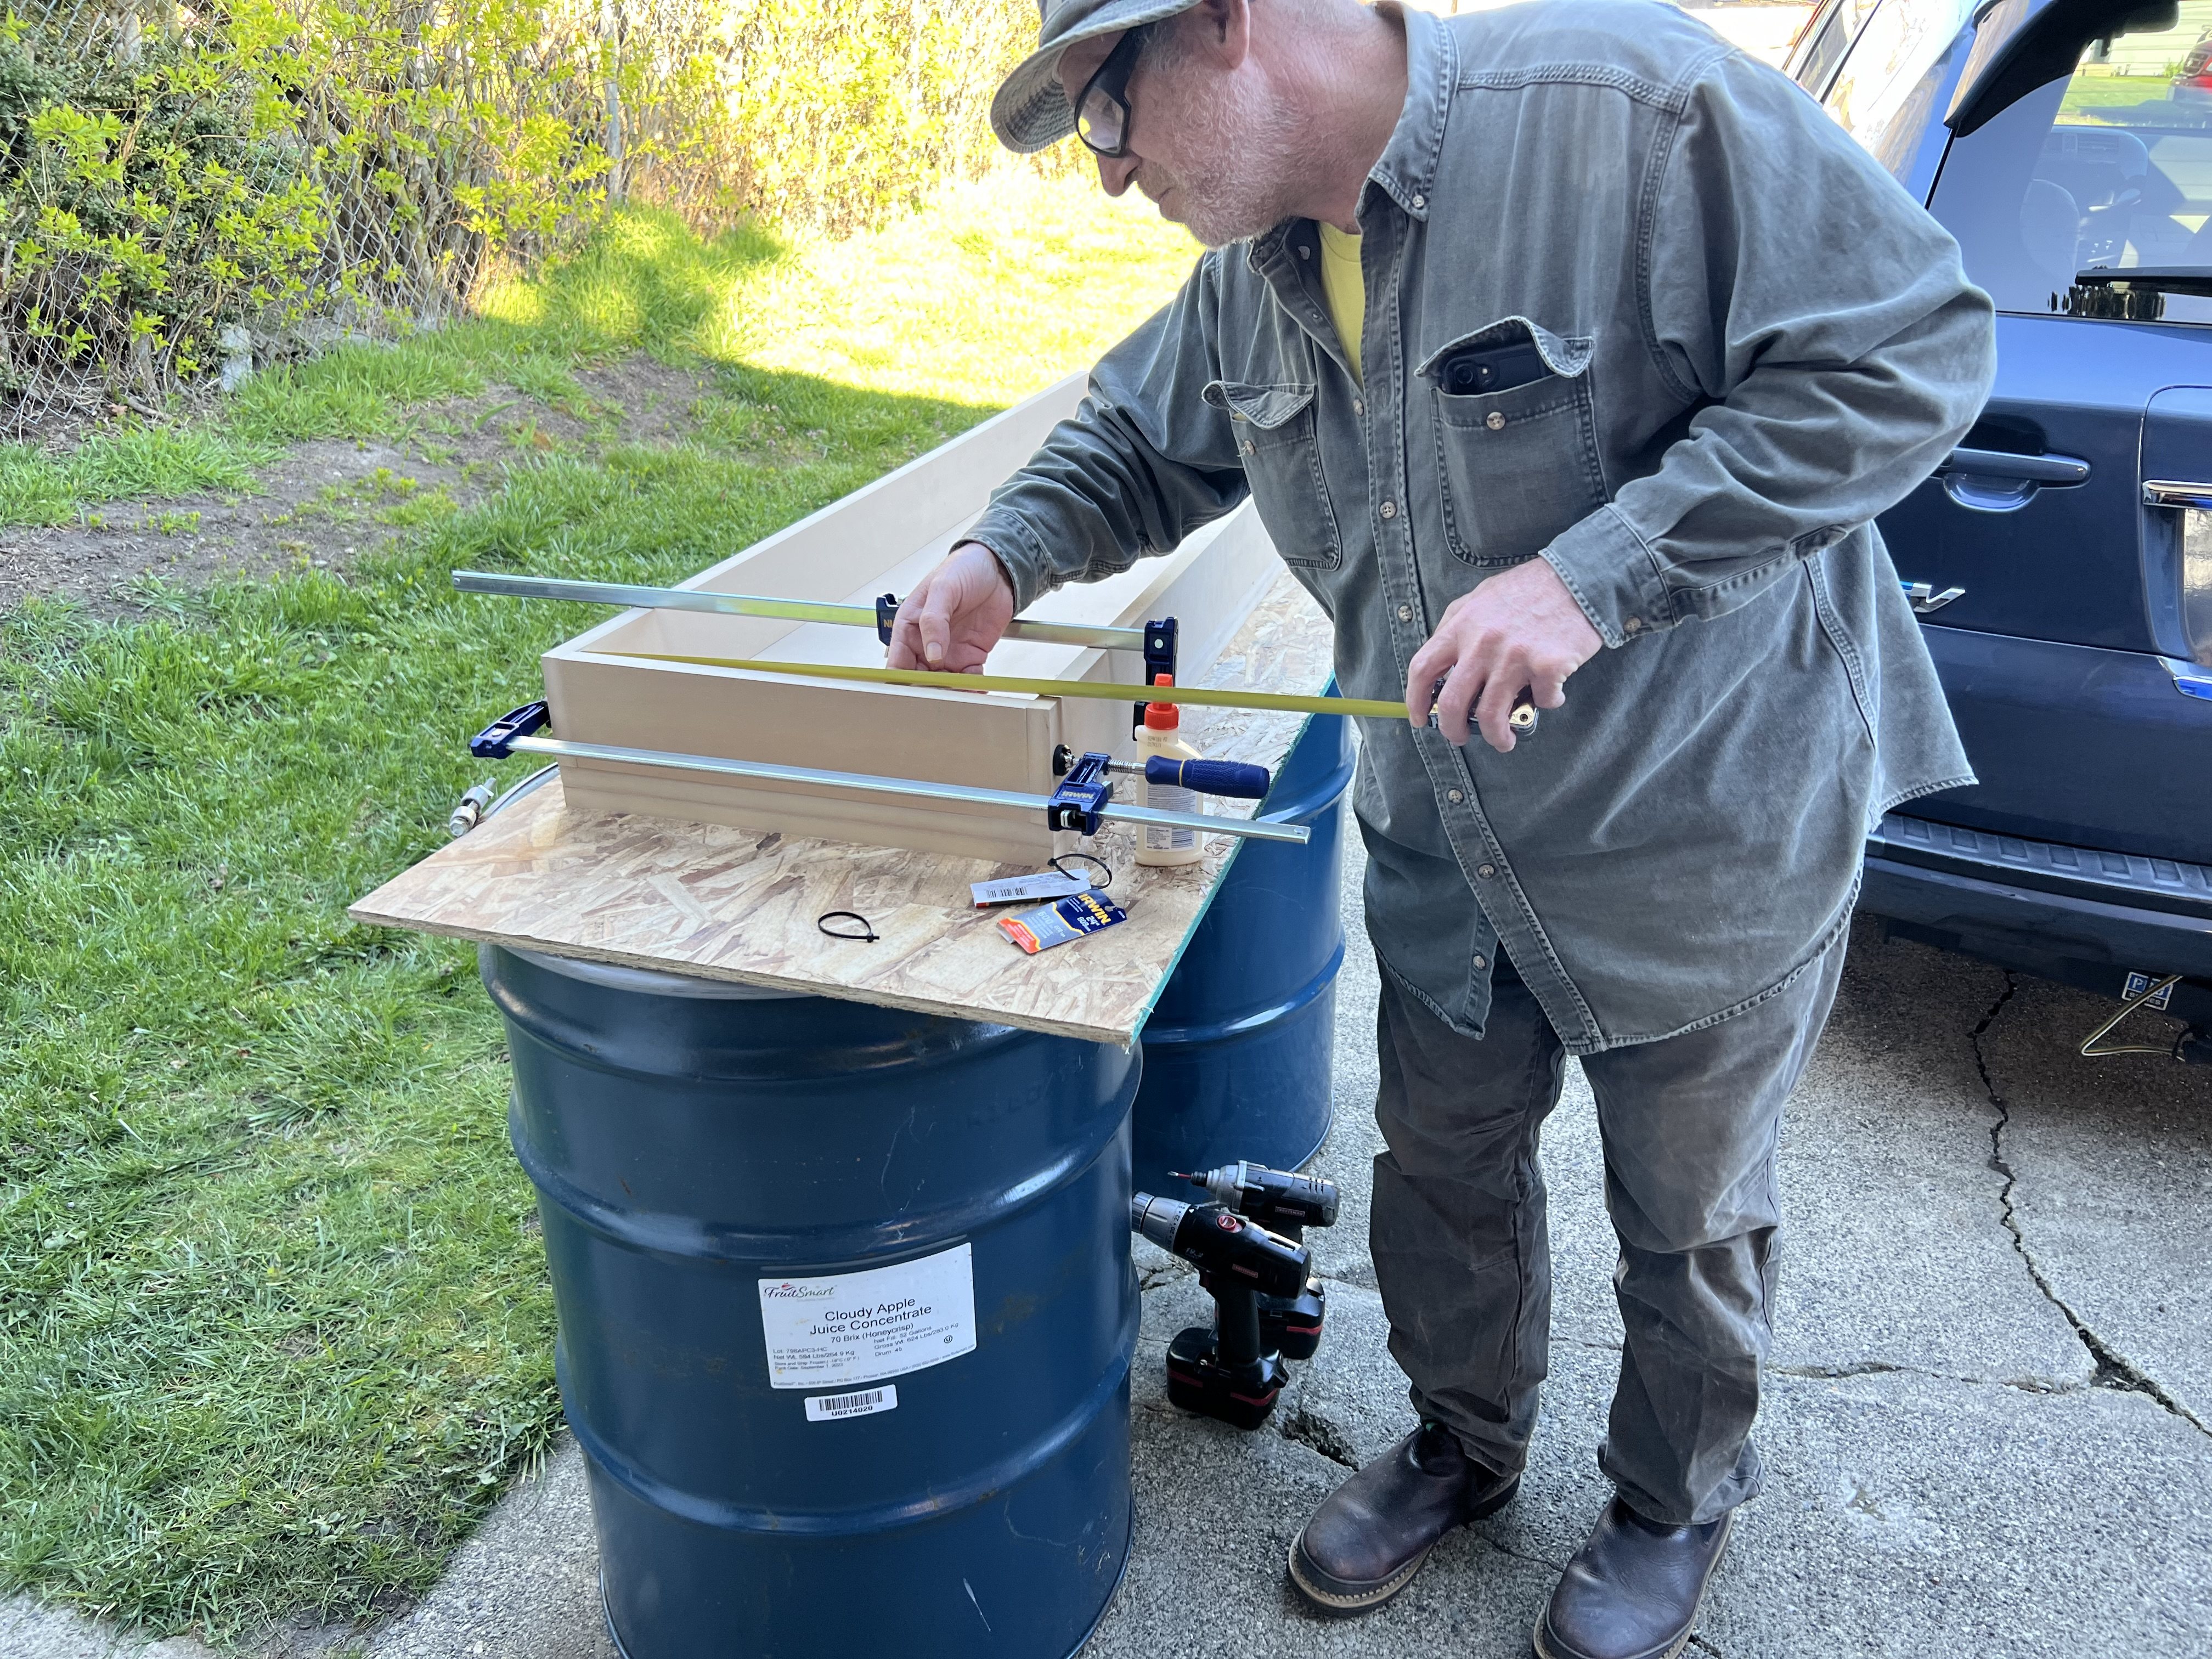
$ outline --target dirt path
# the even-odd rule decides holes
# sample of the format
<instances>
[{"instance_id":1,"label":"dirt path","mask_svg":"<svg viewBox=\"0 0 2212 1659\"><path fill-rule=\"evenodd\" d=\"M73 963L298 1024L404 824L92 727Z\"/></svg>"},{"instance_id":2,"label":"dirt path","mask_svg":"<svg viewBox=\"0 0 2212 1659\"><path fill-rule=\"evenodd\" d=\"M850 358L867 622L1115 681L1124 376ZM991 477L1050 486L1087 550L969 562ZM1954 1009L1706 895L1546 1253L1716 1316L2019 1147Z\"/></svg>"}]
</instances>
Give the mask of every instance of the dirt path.
<instances>
[{"instance_id":1,"label":"dirt path","mask_svg":"<svg viewBox=\"0 0 2212 1659\"><path fill-rule=\"evenodd\" d=\"M561 448L600 450L616 444L678 442L694 431L697 401L714 389L711 370L671 367L641 355L606 367L577 371L583 403L557 409L508 386L495 386L482 396L410 409L404 432L393 438L319 441L296 446L261 474L257 492L114 501L82 509L77 521L52 527L0 527L0 613L36 596L76 599L103 617L125 617L143 613L131 590L142 577L193 586L228 575L263 575L299 568L337 568L391 532L381 514L425 491L441 491L465 507L497 490L508 465Z\"/></svg>"}]
</instances>

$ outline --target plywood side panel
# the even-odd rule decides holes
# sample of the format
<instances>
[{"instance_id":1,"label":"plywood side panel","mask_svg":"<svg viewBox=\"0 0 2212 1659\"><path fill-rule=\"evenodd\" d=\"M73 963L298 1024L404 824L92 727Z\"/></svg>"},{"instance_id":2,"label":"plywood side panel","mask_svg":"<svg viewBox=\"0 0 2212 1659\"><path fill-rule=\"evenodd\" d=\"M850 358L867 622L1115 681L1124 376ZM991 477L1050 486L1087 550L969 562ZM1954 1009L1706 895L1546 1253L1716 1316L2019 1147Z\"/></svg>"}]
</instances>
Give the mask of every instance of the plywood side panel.
<instances>
[{"instance_id":1,"label":"plywood side panel","mask_svg":"<svg viewBox=\"0 0 2212 1659\"><path fill-rule=\"evenodd\" d=\"M646 672L617 659L547 660L557 736L574 740L1032 792L1050 787L1049 756L1057 737L1058 700L797 680L688 665L655 665Z\"/></svg>"},{"instance_id":2,"label":"plywood side panel","mask_svg":"<svg viewBox=\"0 0 2212 1659\"><path fill-rule=\"evenodd\" d=\"M895 559L973 521L994 489L1027 462L1056 422L1074 412L1083 396L1086 377L1079 373L1041 392L847 496L688 580L683 586L712 591L740 592L795 598L826 598L856 592L879 577Z\"/></svg>"},{"instance_id":3,"label":"plywood side panel","mask_svg":"<svg viewBox=\"0 0 2212 1659\"><path fill-rule=\"evenodd\" d=\"M976 517L992 489L1026 462L1055 423L1074 412L1084 394L1085 376L1067 377L882 477L678 584L684 587L779 598L841 602L865 592L899 562L931 546L949 547L954 534ZM568 642L578 650L606 648L603 641L639 623L641 617L669 614L629 611L617 614ZM765 647L791 630L794 624L758 619L753 644Z\"/></svg>"}]
</instances>

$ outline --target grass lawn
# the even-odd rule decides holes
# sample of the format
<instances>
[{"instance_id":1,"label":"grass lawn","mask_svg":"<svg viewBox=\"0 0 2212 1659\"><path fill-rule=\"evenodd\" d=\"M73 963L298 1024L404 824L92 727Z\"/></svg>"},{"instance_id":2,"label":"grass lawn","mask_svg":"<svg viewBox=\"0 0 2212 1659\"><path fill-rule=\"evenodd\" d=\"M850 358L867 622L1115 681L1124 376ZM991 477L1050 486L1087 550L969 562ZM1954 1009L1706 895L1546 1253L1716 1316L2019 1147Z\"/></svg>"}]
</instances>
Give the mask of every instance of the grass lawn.
<instances>
[{"instance_id":1,"label":"grass lawn","mask_svg":"<svg viewBox=\"0 0 2212 1659\"><path fill-rule=\"evenodd\" d=\"M684 442L577 442L517 457L489 497L464 508L437 490L391 490L385 542L345 567L180 592L143 582L134 621L38 601L0 618L0 1581L151 1629L239 1644L291 1614L366 1618L427 1585L475 1518L556 1430L550 1306L530 1191L505 1146L501 1036L464 948L348 924L344 903L435 847L456 793L485 770L459 747L475 725L538 692L537 653L605 612L453 595L446 577L458 565L670 580L750 544L1089 359L1173 290L1193 250L1142 204L1108 206L1080 181L957 188L925 214L844 244L785 247L758 234L702 245L662 217L629 215L565 269L491 295L483 319L392 349L352 349L256 380L211 421L108 434L64 459L0 450L0 524L58 523L103 499L252 487L254 473L295 440L398 432L429 401L507 385L556 406L578 401L577 368L641 349L713 374Z\"/></svg>"}]
</instances>

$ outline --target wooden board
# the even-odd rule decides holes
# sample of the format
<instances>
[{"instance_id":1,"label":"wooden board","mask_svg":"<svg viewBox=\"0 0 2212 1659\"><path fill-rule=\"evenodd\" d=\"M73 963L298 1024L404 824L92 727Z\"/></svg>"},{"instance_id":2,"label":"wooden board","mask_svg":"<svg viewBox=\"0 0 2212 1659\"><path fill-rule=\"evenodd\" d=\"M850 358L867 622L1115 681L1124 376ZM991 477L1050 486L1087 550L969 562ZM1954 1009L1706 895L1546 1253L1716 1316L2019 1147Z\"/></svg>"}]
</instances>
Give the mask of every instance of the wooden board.
<instances>
[{"instance_id":1,"label":"wooden board","mask_svg":"<svg viewBox=\"0 0 2212 1659\"><path fill-rule=\"evenodd\" d=\"M1032 793L1050 793L1054 747L1133 756L1128 706L1095 701L827 683L689 665L625 661L602 653L628 650L880 666L883 646L867 629L668 611L627 611L547 653L542 662L556 734L570 740L908 777ZM907 592L973 522L992 492L1081 399L1084 377L1074 376L683 584L692 588L868 606L883 592ZM900 803L808 787L714 778L609 763L574 762L563 772L568 804L999 860L1039 860L1053 850L1042 819L1002 808ZM1249 504L1190 537L1174 552L1100 583L1071 586L1043 598L1023 614L1035 619L1130 627L1172 614L1181 624L1180 678L1198 685L1281 566ZM990 672L1021 677L1143 683L1140 653L1012 641L992 653Z\"/></svg>"},{"instance_id":2,"label":"wooden board","mask_svg":"<svg viewBox=\"0 0 2212 1659\"><path fill-rule=\"evenodd\" d=\"M1035 867L580 807L556 779L516 802L352 906L354 920L601 961L842 998L1118 1044L1133 1042L1221 876L1235 842L1209 836L1201 864L1168 870L1136 866L1133 830L1115 825L1094 842L1061 835L1058 847L1097 851L1115 871L1110 893L1129 910L1129 921L1105 933L1030 957L971 905L969 884ZM1320 692L1330 677L1330 629L1310 597L1283 573L1216 662L1211 684L1279 691ZM1276 766L1304 726L1301 716L1192 708L1184 715L1187 737L1210 756ZM874 945L823 938L816 920L832 908L860 912L883 937ZM1208 810L1243 816L1254 804L1216 800Z\"/></svg>"}]
</instances>

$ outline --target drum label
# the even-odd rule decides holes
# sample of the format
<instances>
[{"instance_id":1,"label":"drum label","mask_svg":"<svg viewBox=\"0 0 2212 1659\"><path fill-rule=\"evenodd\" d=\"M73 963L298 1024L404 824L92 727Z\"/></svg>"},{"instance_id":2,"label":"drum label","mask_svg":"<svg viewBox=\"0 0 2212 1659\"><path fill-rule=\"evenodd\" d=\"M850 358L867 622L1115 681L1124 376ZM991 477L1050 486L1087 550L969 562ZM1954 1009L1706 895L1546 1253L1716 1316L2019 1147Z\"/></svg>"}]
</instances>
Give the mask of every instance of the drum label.
<instances>
[{"instance_id":1,"label":"drum label","mask_svg":"<svg viewBox=\"0 0 2212 1659\"><path fill-rule=\"evenodd\" d=\"M931 1256L889 1267L819 1278L761 1279L758 1284L768 1364L773 1388L805 1389L865 1383L919 1370L972 1352L976 1345L971 1245L964 1243Z\"/></svg>"}]
</instances>

